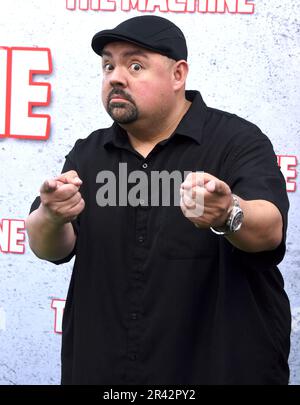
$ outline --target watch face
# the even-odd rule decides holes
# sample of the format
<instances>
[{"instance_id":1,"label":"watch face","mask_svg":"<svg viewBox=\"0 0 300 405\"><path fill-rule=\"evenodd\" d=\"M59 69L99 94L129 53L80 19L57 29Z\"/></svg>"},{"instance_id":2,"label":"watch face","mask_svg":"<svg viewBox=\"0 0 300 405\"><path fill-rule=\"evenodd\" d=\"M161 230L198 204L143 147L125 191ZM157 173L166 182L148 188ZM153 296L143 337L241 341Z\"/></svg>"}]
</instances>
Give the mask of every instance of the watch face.
<instances>
[{"instance_id":1,"label":"watch face","mask_svg":"<svg viewBox=\"0 0 300 405\"><path fill-rule=\"evenodd\" d=\"M239 230L242 224L243 216L244 216L242 211L240 209L235 215L233 219L232 220L231 227L232 231L236 231Z\"/></svg>"}]
</instances>

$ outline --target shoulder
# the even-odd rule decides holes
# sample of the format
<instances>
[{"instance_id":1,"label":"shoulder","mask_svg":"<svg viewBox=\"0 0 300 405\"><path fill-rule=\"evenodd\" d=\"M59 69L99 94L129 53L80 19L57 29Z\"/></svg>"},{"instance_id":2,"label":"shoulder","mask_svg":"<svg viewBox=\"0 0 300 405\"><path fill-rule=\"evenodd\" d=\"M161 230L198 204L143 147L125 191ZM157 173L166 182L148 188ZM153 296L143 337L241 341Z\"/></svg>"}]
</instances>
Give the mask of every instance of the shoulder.
<instances>
[{"instance_id":1,"label":"shoulder","mask_svg":"<svg viewBox=\"0 0 300 405\"><path fill-rule=\"evenodd\" d=\"M104 128L95 130L89 135L85 138L81 138L77 139L73 147L69 152L67 156L72 159L78 159L83 160L81 159L89 158L95 152L100 150L106 142L110 139L112 131L112 127Z\"/></svg>"},{"instance_id":2,"label":"shoulder","mask_svg":"<svg viewBox=\"0 0 300 405\"><path fill-rule=\"evenodd\" d=\"M253 143L271 143L268 137L261 130L257 125L235 114L210 107L207 107L207 111L205 129L205 133L207 140L213 134L214 141L217 141L222 144L230 144L237 147L249 145Z\"/></svg>"},{"instance_id":3,"label":"shoulder","mask_svg":"<svg viewBox=\"0 0 300 405\"><path fill-rule=\"evenodd\" d=\"M74 145L74 149L82 151L87 150L93 150L97 147L101 147L108 139L110 135L111 131L111 126L110 128L106 128L98 129L94 131L89 135L85 138L78 138Z\"/></svg>"}]
</instances>

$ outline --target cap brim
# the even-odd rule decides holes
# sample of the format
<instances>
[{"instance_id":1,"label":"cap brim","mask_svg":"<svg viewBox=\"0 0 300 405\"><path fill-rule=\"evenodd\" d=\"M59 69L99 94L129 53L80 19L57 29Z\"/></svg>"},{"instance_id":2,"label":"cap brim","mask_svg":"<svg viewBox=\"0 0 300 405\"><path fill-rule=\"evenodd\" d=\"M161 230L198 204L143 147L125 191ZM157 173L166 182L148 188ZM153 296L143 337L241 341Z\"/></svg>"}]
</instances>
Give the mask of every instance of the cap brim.
<instances>
[{"instance_id":1,"label":"cap brim","mask_svg":"<svg viewBox=\"0 0 300 405\"><path fill-rule=\"evenodd\" d=\"M144 48L163 55L164 55L168 56L161 51L156 49L152 46L144 42L135 40L129 36L114 33L108 30L104 31L102 31L98 33L93 37L91 45L94 52L101 56L102 56L103 50L105 46L109 43L120 41L128 42Z\"/></svg>"}]
</instances>

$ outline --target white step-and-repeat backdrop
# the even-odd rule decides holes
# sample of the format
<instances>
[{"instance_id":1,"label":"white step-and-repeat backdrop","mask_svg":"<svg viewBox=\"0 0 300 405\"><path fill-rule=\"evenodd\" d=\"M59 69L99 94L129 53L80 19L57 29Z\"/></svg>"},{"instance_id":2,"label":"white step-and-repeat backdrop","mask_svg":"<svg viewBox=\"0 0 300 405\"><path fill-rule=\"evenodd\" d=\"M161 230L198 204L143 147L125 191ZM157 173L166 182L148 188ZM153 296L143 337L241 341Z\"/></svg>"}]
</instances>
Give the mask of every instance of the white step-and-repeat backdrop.
<instances>
[{"instance_id":1,"label":"white step-and-repeat backdrop","mask_svg":"<svg viewBox=\"0 0 300 405\"><path fill-rule=\"evenodd\" d=\"M0 0L0 276L0 384L60 384L61 321L73 262L58 267L36 258L29 248L23 225L31 204L44 180L60 173L66 155L78 138L84 138L96 128L110 126L110 119L104 111L100 99L101 78L100 59L90 48L91 37L101 29L111 28L128 18L148 13L164 16L175 22L184 32L188 41L190 72L187 88L200 90L206 103L213 107L235 113L257 124L271 139L285 178L291 204L286 257L280 265L291 304L293 317L290 362L292 384L300 384L300 202L297 173L297 161L300 156L300 119L299 0L294 0L95 0Z\"/></svg>"}]
</instances>

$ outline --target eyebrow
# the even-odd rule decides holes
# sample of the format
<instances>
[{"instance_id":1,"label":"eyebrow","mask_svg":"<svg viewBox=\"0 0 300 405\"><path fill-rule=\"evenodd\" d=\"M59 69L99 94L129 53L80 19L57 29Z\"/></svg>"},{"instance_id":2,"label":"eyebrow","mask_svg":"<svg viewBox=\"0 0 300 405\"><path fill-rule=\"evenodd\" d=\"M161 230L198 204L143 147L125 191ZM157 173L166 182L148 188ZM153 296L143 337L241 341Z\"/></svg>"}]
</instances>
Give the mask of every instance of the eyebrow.
<instances>
[{"instance_id":1,"label":"eyebrow","mask_svg":"<svg viewBox=\"0 0 300 405\"><path fill-rule=\"evenodd\" d=\"M144 58L148 59L148 57L147 53L141 50L133 50L131 51L123 52L122 57L126 57L137 56L135 55L146 57ZM102 57L106 57L105 56L109 57L113 57L113 54L111 52L104 50L102 52Z\"/></svg>"}]
</instances>

